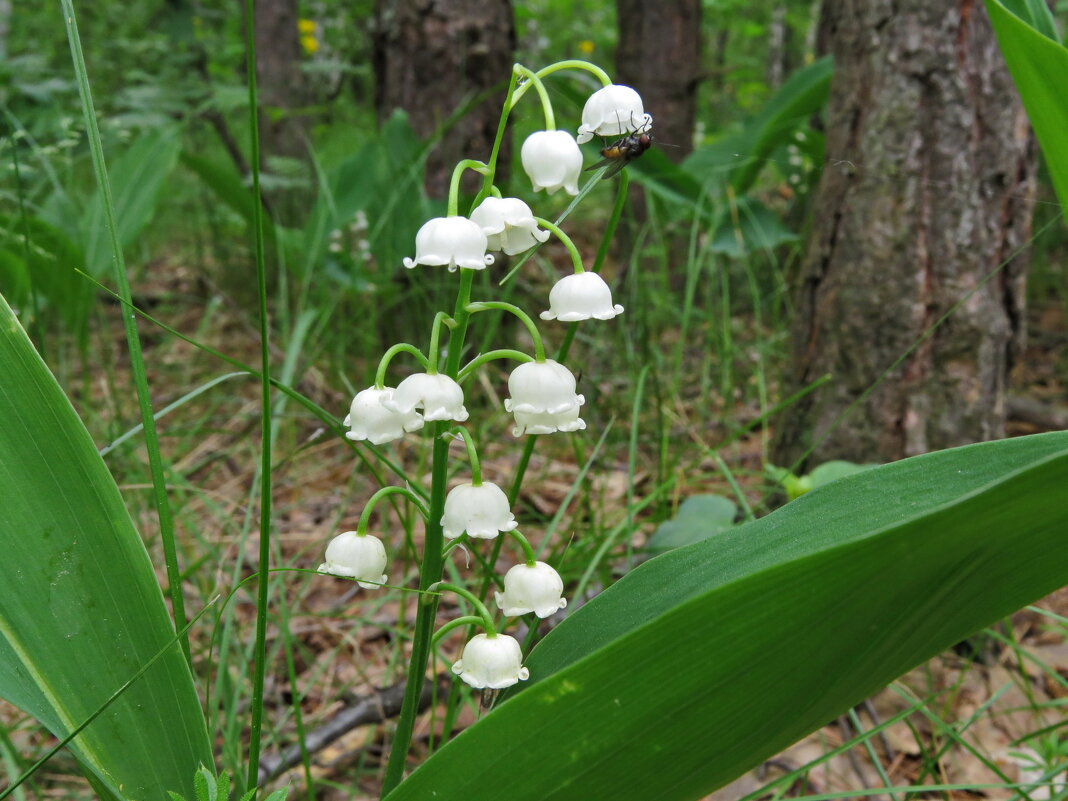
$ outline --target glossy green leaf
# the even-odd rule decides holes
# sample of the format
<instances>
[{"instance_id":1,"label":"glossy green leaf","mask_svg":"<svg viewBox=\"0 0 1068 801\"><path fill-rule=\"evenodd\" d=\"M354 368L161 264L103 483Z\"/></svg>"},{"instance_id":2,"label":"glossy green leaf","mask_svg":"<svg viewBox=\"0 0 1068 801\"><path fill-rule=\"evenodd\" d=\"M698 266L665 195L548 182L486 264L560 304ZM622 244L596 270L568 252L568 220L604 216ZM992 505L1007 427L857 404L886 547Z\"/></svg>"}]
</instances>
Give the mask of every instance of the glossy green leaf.
<instances>
[{"instance_id":1,"label":"glossy green leaf","mask_svg":"<svg viewBox=\"0 0 1068 801\"><path fill-rule=\"evenodd\" d=\"M755 198L743 197L735 201L732 208L724 209L718 222L712 238L711 247L713 252L739 257L758 250L769 250L779 246L797 241L798 235L786 228L779 217L765 205Z\"/></svg>"},{"instance_id":2,"label":"glossy green leaf","mask_svg":"<svg viewBox=\"0 0 1068 801\"><path fill-rule=\"evenodd\" d=\"M110 175L120 243L127 247L152 219L164 181L176 164L181 147L179 131L175 128L166 128L148 133L139 138L114 163ZM89 204L84 221L87 271L94 275L101 275L110 268L112 255L100 196L98 192Z\"/></svg>"},{"instance_id":3,"label":"glossy green leaf","mask_svg":"<svg viewBox=\"0 0 1068 801\"><path fill-rule=\"evenodd\" d=\"M1068 582L1068 431L938 452L866 470L817 489L764 518L646 562L556 627L527 659L531 679L485 717L438 752L387 797L391 801L462 798L466 801L585 801L591 799L679 801L700 798L851 707L898 676L979 629Z\"/></svg>"},{"instance_id":4,"label":"glossy green leaf","mask_svg":"<svg viewBox=\"0 0 1068 801\"><path fill-rule=\"evenodd\" d=\"M85 720L175 636L153 568L113 480L83 424L27 338L5 300L0 300L0 505L0 696L29 712L61 737ZM189 668L176 644L73 741L72 749L98 791L117 798L164 799L166 790L191 791L193 774L201 762L211 764L212 752Z\"/></svg>"},{"instance_id":5,"label":"glossy green leaf","mask_svg":"<svg viewBox=\"0 0 1068 801\"><path fill-rule=\"evenodd\" d=\"M1068 138L1065 134L1068 129L1068 95L1065 91L1065 78L1068 74L1068 48L1040 32L1012 13L999 0L986 0L986 4L1000 47L1020 95L1041 147L1059 200L1068 220Z\"/></svg>"},{"instance_id":6,"label":"glossy green leaf","mask_svg":"<svg viewBox=\"0 0 1068 801\"><path fill-rule=\"evenodd\" d=\"M689 497L682 502L675 517L661 524L646 543L646 550L653 553L658 553L698 542L716 535L734 526L734 521L737 514L737 507L734 502L722 496L707 494L702 494Z\"/></svg>"},{"instance_id":7,"label":"glossy green leaf","mask_svg":"<svg viewBox=\"0 0 1068 801\"><path fill-rule=\"evenodd\" d=\"M773 152L781 146L793 140L798 129L823 108L828 98L833 66L831 57L825 57L795 72L779 89L743 131L711 145L698 149L683 162L683 168L703 184L719 175L726 174L734 191L740 195L745 193L753 184Z\"/></svg>"},{"instance_id":8,"label":"glossy green leaf","mask_svg":"<svg viewBox=\"0 0 1068 801\"><path fill-rule=\"evenodd\" d=\"M1044 0L1001 0L1004 7L1048 38L1058 42L1061 41L1054 17L1050 8Z\"/></svg>"}]
</instances>

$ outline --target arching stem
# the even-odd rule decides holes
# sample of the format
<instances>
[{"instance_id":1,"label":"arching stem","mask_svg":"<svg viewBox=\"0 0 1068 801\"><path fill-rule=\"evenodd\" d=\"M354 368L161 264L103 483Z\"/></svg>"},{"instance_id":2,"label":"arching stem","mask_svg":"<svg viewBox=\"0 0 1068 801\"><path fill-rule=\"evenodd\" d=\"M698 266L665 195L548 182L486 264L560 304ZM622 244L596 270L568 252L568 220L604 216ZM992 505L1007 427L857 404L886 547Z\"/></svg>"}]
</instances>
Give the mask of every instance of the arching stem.
<instances>
[{"instance_id":1,"label":"arching stem","mask_svg":"<svg viewBox=\"0 0 1068 801\"><path fill-rule=\"evenodd\" d=\"M535 217L535 221L556 236L565 246L571 255L575 274L583 273L585 270L583 266L581 256L576 246L570 238L555 224L543 218Z\"/></svg>"},{"instance_id":2,"label":"arching stem","mask_svg":"<svg viewBox=\"0 0 1068 801\"><path fill-rule=\"evenodd\" d=\"M535 361L544 362L546 357L542 340L535 323L525 312L513 304L496 301L484 301L468 304L465 309L471 314L492 309L505 311L514 315L526 326L532 338L535 351Z\"/></svg>"}]
</instances>

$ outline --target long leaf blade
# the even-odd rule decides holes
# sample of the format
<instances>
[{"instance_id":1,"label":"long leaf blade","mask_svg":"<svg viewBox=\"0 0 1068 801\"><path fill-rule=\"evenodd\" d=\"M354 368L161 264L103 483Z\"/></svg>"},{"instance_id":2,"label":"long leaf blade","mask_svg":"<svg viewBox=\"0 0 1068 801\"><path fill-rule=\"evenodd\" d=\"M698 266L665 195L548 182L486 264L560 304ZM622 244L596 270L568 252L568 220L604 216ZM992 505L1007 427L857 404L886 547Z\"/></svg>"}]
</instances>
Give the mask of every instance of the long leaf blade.
<instances>
[{"instance_id":1,"label":"long leaf blade","mask_svg":"<svg viewBox=\"0 0 1068 801\"><path fill-rule=\"evenodd\" d=\"M0 297L0 497L0 667L0 695L33 715L61 737L88 717L175 636L151 563L115 484L81 421L27 338L7 303ZM201 762L211 764L211 749L191 674L177 646L135 683L74 741L74 752L98 788L120 798L163 799L166 789L190 793L193 772Z\"/></svg>"},{"instance_id":2,"label":"long leaf blade","mask_svg":"<svg viewBox=\"0 0 1068 801\"><path fill-rule=\"evenodd\" d=\"M1068 140L1064 135L1068 129L1068 101L1064 89L1064 76L1068 74L1068 49L1048 35L1044 35L1005 8L998 0L986 0L986 5L1001 50L1020 95L1041 147L1058 197L1068 220Z\"/></svg>"},{"instance_id":3,"label":"long leaf blade","mask_svg":"<svg viewBox=\"0 0 1068 801\"><path fill-rule=\"evenodd\" d=\"M949 645L1068 581L1068 432L954 449L872 469L818 489L770 516L649 561L565 621L530 656L531 683L432 757L388 797L388 801L445 798L557 801L594 798L679 800L696 798L737 776Z\"/></svg>"}]
</instances>

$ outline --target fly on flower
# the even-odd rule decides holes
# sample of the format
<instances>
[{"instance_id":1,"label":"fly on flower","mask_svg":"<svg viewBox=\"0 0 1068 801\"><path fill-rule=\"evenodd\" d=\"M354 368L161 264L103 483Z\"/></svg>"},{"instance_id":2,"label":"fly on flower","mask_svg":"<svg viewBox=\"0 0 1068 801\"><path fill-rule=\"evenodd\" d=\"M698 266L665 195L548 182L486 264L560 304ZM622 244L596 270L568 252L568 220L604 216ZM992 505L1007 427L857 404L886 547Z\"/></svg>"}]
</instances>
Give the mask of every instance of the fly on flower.
<instances>
[{"instance_id":1,"label":"fly on flower","mask_svg":"<svg viewBox=\"0 0 1068 801\"><path fill-rule=\"evenodd\" d=\"M648 125L625 136L606 146L601 150L602 160L586 169L587 171L597 169L606 165L611 165L602 178L606 179L615 175L628 164L638 158L652 146L653 136Z\"/></svg>"}]
</instances>

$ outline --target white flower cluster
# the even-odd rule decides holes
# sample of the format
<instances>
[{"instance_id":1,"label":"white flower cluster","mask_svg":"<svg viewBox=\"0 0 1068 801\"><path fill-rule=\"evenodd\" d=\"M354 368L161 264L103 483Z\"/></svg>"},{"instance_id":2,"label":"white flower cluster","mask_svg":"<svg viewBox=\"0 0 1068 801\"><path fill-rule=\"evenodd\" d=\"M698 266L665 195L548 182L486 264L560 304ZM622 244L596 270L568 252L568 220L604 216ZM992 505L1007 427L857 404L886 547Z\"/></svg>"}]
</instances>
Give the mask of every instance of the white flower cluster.
<instances>
[{"instance_id":1,"label":"white flower cluster","mask_svg":"<svg viewBox=\"0 0 1068 801\"><path fill-rule=\"evenodd\" d=\"M546 357L535 324L519 309L504 303L467 304L471 277L465 273L465 300L456 307L468 315L493 308L516 313L528 326L535 341L535 358L512 351L494 351L461 370L437 371L439 320L453 329L453 322L442 313L436 319L428 355L405 343L392 348L380 364L376 384L357 393L344 420L347 439L381 446L423 428L427 422L453 421L460 424L469 418L461 382L486 359L502 354L522 361L509 375L505 410L513 415L515 437L579 431L587 427L579 412L586 399L578 393L576 377L566 366ZM555 232L572 254L576 272L558 281L549 292L549 308L540 315L543 320L569 322L612 319L623 312L601 275L583 269L577 249L557 226L535 217L529 205L518 198L504 197L491 185L493 168L478 162L462 162L454 178L448 216L428 220L415 235L415 257L402 260L405 267L427 266L476 272L494 264L493 250L512 256L543 243ZM455 545L505 536L520 543L526 559L508 570L494 599L501 615L508 617L530 614L546 619L565 607L564 584L556 569L536 559L532 548L518 529L507 495L497 484L482 480L473 443L465 429L458 427L467 445L472 465L472 481L455 486L441 501L443 486L423 496L440 499L428 509L407 488L383 488L368 504L357 531L346 531L331 540L319 571L353 579L367 590L387 582L387 556L382 540L365 532L369 511L382 492L406 493L427 518L429 542L432 523L441 527L435 536L446 552ZM646 128L652 123L637 93L629 87L610 84L594 93L586 102L577 136L553 128L551 111L546 111L548 130L533 133L522 145L521 160L535 190L577 192L583 157L578 145L594 136L617 136ZM498 690L529 678L519 643L513 637L498 633L481 601L455 585L442 586L466 597L480 611L486 632L472 637L451 669L467 684L478 689ZM481 202L466 217L455 213L458 173L470 163L489 172ZM420 358L426 371L408 375L394 388L383 383L390 357L404 349ZM435 481L446 474L435 466Z\"/></svg>"}]
</instances>

